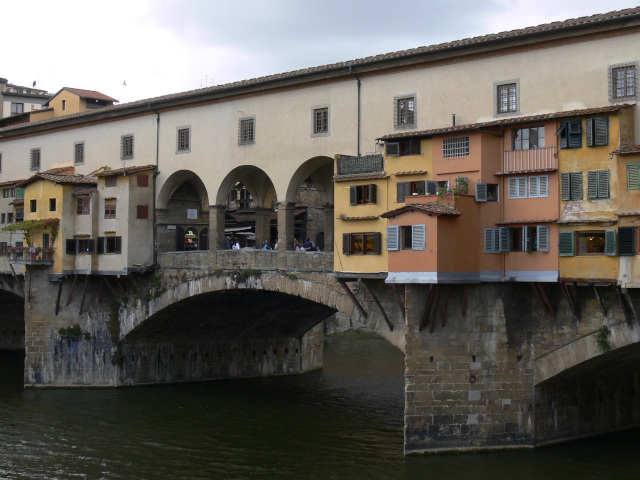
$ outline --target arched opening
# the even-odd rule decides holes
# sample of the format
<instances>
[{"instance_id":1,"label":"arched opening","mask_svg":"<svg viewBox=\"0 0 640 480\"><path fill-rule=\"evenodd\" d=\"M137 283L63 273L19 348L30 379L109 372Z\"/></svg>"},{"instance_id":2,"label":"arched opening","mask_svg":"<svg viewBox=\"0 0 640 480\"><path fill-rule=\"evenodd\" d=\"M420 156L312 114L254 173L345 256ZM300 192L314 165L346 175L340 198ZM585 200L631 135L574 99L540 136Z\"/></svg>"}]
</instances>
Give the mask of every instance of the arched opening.
<instances>
[{"instance_id":1,"label":"arched opening","mask_svg":"<svg viewBox=\"0 0 640 480\"><path fill-rule=\"evenodd\" d=\"M208 196L203 183L199 177L190 171L180 171L173 174L164 184L158 198L157 219L157 240L159 252L200 250L209 249L208 235L209 217ZM203 231L207 235L204 243L201 236Z\"/></svg>"},{"instance_id":2,"label":"arched opening","mask_svg":"<svg viewBox=\"0 0 640 480\"><path fill-rule=\"evenodd\" d=\"M0 290L0 304L2 304L2 313L0 316L0 351L18 352L25 350L25 328L24 305L24 299L17 295L4 290Z\"/></svg>"}]
</instances>

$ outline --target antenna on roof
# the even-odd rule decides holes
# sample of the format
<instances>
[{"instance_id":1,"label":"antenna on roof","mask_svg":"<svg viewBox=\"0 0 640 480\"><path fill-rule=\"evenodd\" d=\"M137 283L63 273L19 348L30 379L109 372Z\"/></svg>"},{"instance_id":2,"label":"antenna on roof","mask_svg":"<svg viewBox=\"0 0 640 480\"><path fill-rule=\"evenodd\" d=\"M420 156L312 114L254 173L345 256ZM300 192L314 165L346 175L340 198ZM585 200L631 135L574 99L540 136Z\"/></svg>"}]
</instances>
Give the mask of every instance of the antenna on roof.
<instances>
[{"instance_id":1,"label":"antenna on roof","mask_svg":"<svg viewBox=\"0 0 640 480\"><path fill-rule=\"evenodd\" d=\"M213 77L209 78L206 74L203 80L201 80L201 85L200 83L201 88L205 88L210 86L214 86L215 85Z\"/></svg>"},{"instance_id":2,"label":"antenna on roof","mask_svg":"<svg viewBox=\"0 0 640 480\"><path fill-rule=\"evenodd\" d=\"M122 82L123 87L124 86L127 86L126 81L126 80Z\"/></svg>"}]
</instances>

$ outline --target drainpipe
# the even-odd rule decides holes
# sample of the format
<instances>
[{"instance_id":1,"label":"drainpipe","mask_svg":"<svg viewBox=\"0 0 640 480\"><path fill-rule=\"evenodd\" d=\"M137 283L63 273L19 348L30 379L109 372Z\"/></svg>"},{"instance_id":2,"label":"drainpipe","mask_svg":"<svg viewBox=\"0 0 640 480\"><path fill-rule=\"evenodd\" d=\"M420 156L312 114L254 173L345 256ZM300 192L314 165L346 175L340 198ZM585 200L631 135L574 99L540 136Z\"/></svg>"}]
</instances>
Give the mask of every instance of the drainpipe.
<instances>
[{"instance_id":1,"label":"drainpipe","mask_svg":"<svg viewBox=\"0 0 640 480\"><path fill-rule=\"evenodd\" d=\"M160 119L158 111L153 111L156 115L156 169L153 175L153 265L156 266L157 264L157 221L156 204L157 182L157 177L159 173L159 135Z\"/></svg>"},{"instance_id":2,"label":"drainpipe","mask_svg":"<svg viewBox=\"0 0 640 480\"><path fill-rule=\"evenodd\" d=\"M360 152L361 139L361 82L357 75L353 73L352 65L349 69L350 74L356 79L357 83L357 118L358 116L357 123L357 155L359 158L361 151Z\"/></svg>"}]
</instances>

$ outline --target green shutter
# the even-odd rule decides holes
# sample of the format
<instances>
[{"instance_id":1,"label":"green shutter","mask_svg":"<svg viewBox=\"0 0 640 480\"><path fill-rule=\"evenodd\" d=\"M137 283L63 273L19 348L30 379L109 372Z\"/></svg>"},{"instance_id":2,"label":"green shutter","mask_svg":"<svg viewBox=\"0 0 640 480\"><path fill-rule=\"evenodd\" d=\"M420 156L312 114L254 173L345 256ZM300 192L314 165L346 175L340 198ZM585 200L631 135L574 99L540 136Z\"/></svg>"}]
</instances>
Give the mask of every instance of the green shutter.
<instances>
[{"instance_id":1,"label":"green shutter","mask_svg":"<svg viewBox=\"0 0 640 480\"><path fill-rule=\"evenodd\" d=\"M607 169L602 171L598 171L598 198L609 198L609 172Z\"/></svg>"},{"instance_id":2,"label":"green shutter","mask_svg":"<svg viewBox=\"0 0 640 480\"><path fill-rule=\"evenodd\" d=\"M570 200L583 200L583 189L582 172L572 172L568 175L570 175L570 185L571 183L570 192Z\"/></svg>"},{"instance_id":3,"label":"green shutter","mask_svg":"<svg viewBox=\"0 0 640 480\"><path fill-rule=\"evenodd\" d=\"M507 227L501 227L497 230L499 230L499 252L507 252L511 251L511 229Z\"/></svg>"},{"instance_id":4,"label":"green shutter","mask_svg":"<svg viewBox=\"0 0 640 480\"><path fill-rule=\"evenodd\" d=\"M616 256L616 230L605 230L605 252L607 256Z\"/></svg>"},{"instance_id":5,"label":"green shutter","mask_svg":"<svg viewBox=\"0 0 640 480\"><path fill-rule=\"evenodd\" d=\"M587 199L598 199L598 171L588 171L588 176Z\"/></svg>"},{"instance_id":6,"label":"green shutter","mask_svg":"<svg viewBox=\"0 0 640 480\"><path fill-rule=\"evenodd\" d=\"M635 190L640 189L640 163L627 163L627 188L630 190Z\"/></svg>"},{"instance_id":7,"label":"green shutter","mask_svg":"<svg viewBox=\"0 0 640 480\"><path fill-rule=\"evenodd\" d=\"M559 247L559 256L575 256L575 250L574 231L563 231L558 233Z\"/></svg>"},{"instance_id":8,"label":"green shutter","mask_svg":"<svg viewBox=\"0 0 640 480\"><path fill-rule=\"evenodd\" d=\"M561 173L561 200L566 201L572 200L570 195L571 189L571 183L570 181L571 177L571 173Z\"/></svg>"},{"instance_id":9,"label":"green shutter","mask_svg":"<svg viewBox=\"0 0 640 480\"><path fill-rule=\"evenodd\" d=\"M498 229L492 228L484 228L484 253L498 253L498 249L496 249L496 242L495 238L497 237Z\"/></svg>"},{"instance_id":10,"label":"green shutter","mask_svg":"<svg viewBox=\"0 0 640 480\"><path fill-rule=\"evenodd\" d=\"M399 182L397 185L397 202L401 203L405 201L405 197L410 195L410 183L408 182Z\"/></svg>"},{"instance_id":11,"label":"green shutter","mask_svg":"<svg viewBox=\"0 0 640 480\"><path fill-rule=\"evenodd\" d=\"M594 137L595 145L600 146L605 146L609 144L609 127L608 129L609 121L609 117L599 117L594 119L594 127L595 133Z\"/></svg>"},{"instance_id":12,"label":"green shutter","mask_svg":"<svg viewBox=\"0 0 640 480\"><path fill-rule=\"evenodd\" d=\"M635 235L636 227L619 227L618 232L618 256L630 256L635 255Z\"/></svg>"},{"instance_id":13,"label":"green shutter","mask_svg":"<svg viewBox=\"0 0 640 480\"><path fill-rule=\"evenodd\" d=\"M369 203L374 204L378 203L377 202L377 188L376 184L370 184L369 187Z\"/></svg>"},{"instance_id":14,"label":"green shutter","mask_svg":"<svg viewBox=\"0 0 640 480\"><path fill-rule=\"evenodd\" d=\"M348 255L350 254L350 234L348 233L343 233L343 254Z\"/></svg>"},{"instance_id":15,"label":"green shutter","mask_svg":"<svg viewBox=\"0 0 640 480\"><path fill-rule=\"evenodd\" d=\"M356 205L357 203L357 187L355 186L351 186L350 189L350 205Z\"/></svg>"},{"instance_id":16,"label":"green shutter","mask_svg":"<svg viewBox=\"0 0 640 480\"><path fill-rule=\"evenodd\" d=\"M590 147L595 145L594 124L594 120L596 119L591 118L586 120L586 145Z\"/></svg>"},{"instance_id":17,"label":"green shutter","mask_svg":"<svg viewBox=\"0 0 640 480\"><path fill-rule=\"evenodd\" d=\"M485 183L476 183L475 186L475 198L476 202L486 202L487 200L487 184Z\"/></svg>"}]
</instances>

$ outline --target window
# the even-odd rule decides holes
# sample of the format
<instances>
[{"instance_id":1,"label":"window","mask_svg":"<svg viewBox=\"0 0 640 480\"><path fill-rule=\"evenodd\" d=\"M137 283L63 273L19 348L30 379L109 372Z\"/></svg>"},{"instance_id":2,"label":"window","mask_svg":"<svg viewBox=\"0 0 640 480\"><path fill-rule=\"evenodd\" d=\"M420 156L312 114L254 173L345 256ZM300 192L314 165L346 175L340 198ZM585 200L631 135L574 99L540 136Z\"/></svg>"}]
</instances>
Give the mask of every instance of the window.
<instances>
[{"instance_id":1,"label":"window","mask_svg":"<svg viewBox=\"0 0 640 480\"><path fill-rule=\"evenodd\" d=\"M532 149L545 148L545 129L544 125L539 127L521 128L513 130L513 150L528 150Z\"/></svg>"},{"instance_id":2,"label":"window","mask_svg":"<svg viewBox=\"0 0 640 480\"><path fill-rule=\"evenodd\" d=\"M609 170L602 170L600 171L589 171L587 174L588 178L587 193L587 198L592 200L599 199L605 199L609 198Z\"/></svg>"},{"instance_id":3,"label":"window","mask_svg":"<svg viewBox=\"0 0 640 480\"><path fill-rule=\"evenodd\" d=\"M33 171L37 171L40 169L41 163L41 152L39 148L34 148L36 149L31 149L30 154L30 169Z\"/></svg>"},{"instance_id":4,"label":"window","mask_svg":"<svg viewBox=\"0 0 640 480\"><path fill-rule=\"evenodd\" d=\"M394 97L394 124L396 129L403 129L414 128L417 126L416 105L416 100L415 95L407 95L407 96Z\"/></svg>"},{"instance_id":5,"label":"window","mask_svg":"<svg viewBox=\"0 0 640 480\"><path fill-rule=\"evenodd\" d=\"M627 163L627 188L630 190L640 190L640 163L636 162Z\"/></svg>"},{"instance_id":6,"label":"window","mask_svg":"<svg viewBox=\"0 0 640 480\"><path fill-rule=\"evenodd\" d=\"M478 202L495 202L499 201L498 191L498 184L489 184L480 182L475 184L475 200Z\"/></svg>"},{"instance_id":7,"label":"window","mask_svg":"<svg viewBox=\"0 0 640 480\"><path fill-rule=\"evenodd\" d=\"M352 255L361 255L380 254L381 233L377 232L371 232L367 233L343 233L343 254Z\"/></svg>"},{"instance_id":8,"label":"window","mask_svg":"<svg viewBox=\"0 0 640 480\"><path fill-rule=\"evenodd\" d=\"M78 165L84 163L84 143L82 142L78 142L80 143L75 143L74 148L74 164Z\"/></svg>"},{"instance_id":9,"label":"window","mask_svg":"<svg viewBox=\"0 0 640 480\"><path fill-rule=\"evenodd\" d=\"M609 67L609 97L610 102L616 102L632 100L636 100L637 68L637 62L629 64L625 64L613 65Z\"/></svg>"},{"instance_id":10,"label":"window","mask_svg":"<svg viewBox=\"0 0 640 480\"><path fill-rule=\"evenodd\" d=\"M437 193L438 186L436 181L416 181L412 182L399 182L397 185L397 202L405 202L405 198L408 196L417 195L423 195L427 194L432 195Z\"/></svg>"},{"instance_id":11,"label":"window","mask_svg":"<svg viewBox=\"0 0 640 480\"><path fill-rule=\"evenodd\" d=\"M121 138L121 146L120 150L121 154L121 160L134 159L134 135L123 135Z\"/></svg>"},{"instance_id":12,"label":"window","mask_svg":"<svg viewBox=\"0 0 640 480\"><path fill-rule=\"evenodd\" d=\"M13 197L16 197L16 188L14 187L15 188L11 188L11 195L9 196Z\"/></svg>"},{"instance_id":13,"label":"window","mask_svg":"<svg viewBox=\"0 0 640 480\"><path fill-rule=\"evenodd\" d=\"M609 121L608 117L598 117L594 118L590 118L586 120L586 143L588 147L599 146L606 146L609 142Z\"/></svg>"},{"instance_id":14,"label":"window","mask_svg":"<svg viewBox=\"0 0 640 480\"><path fill-rule=\"evenodd\" d=\"M607 230L605 231L579 231L575 237L577 237L577 248L576 255L605 255L612 256L616 255L616 230Z\"/></svg>"},{"instance_id":15,"label":"window","mask_svg":"<svg viewBox=\"0 0 640 480\"><path fill-rule=\"evenodd\" d=\"M105 187L116 187L117 185L117 177L115 176L108 176L106 177L105 178Z\"/></svg>"},{"instance_id":16,"label":"window","mask_svg":"<svg viewBox=\"0 0 640 480\"><path fill-rule=\"evenodd\" d=\"M137 219L148 219L148 205L137 205Z\"/></svg>"},{"instance_id":17,"label":"window","mask_svg":"<svg viewBox=\"0 0 640 480\"><path fill-rule=\"evenodd\" d=\"M484 248L484 253L493 253L514 252L518 251L527 252L549 252L549 226L540 225L538 226L505 227L485 229Z\"/></svg>"},{"instance_id":18,"label":"window","mask_svg":"<svg viewBox=\"0 0 640 480\"><path fill-rule=\"evenodd\" d=\"M181 127L177 129L177 153L190 153L190 127Z\"/></svg>"},{"instance_id":19,"label":"window","mask_svg":"<svg viewBox=\"0 0 640 480\"><path fill-rule=\"evenodd\" d=\"M77 197L76 201L77 205L77 215L88 215L90 212L90 197L88 196L79 196L81 197Z\"/></svg>"},{"instance_id":20,"label":"window","mask_svg":"<svg viewBox=\"0 0 640 480\"><path fill-rule=\"evenodd\" d=\"M4 224L5 222L5 213L1 213L3 214L0 214L0 223Z\"/></svg>"},{"instance_id":21,"label":"window","mask_svg":"<svg viewBox=\"0 0 640 480\"><path fill-rule=\"evenodd\" d=\"M519 83L518 80L507 82L502 82L494 84L495 88L495 115L504 115L513 113L517 113L519 109L518 105L519 95Z\"/></svg>"},{"instance_id":22,"label":"window","mask_svg":"<svg viewBox=\"0 0 640 480\"><path fill-rule=\"evenodd\" d=\"M556 133L556 136L560 135L560 149L575 148L579 148L582 146L581 139L581 120L569 120L567 121L561 122L560 127Z\"/></svg>"},{"instance_id":23,"label":"window","mask_svg":"<svg viewBox=\"0 0 640 480\"><path fill-rule=\"evenodd\" d=\"M95 252L95 240L88 238L83 238L79 239L67 239L66 244L66 254L91 254Z\"/></svg>"},{"instance_id":24,"label":"window","mask_svg":"<svg viewBox=\"0 0 640 480\"><path fill-rule=\"evenodd\" d=\"M350 205L365 204L372 204L376 203L376 184L367 185L350 186Z\"/></svg>"},{"instance_id":25,"label":"window","mask_svg":"<svg viewBox=\"0 0 640 480\"><path fill-rule=\"evenodd\" d=\"M51 247L50 240L50 234L48 233L44 233L42 236L42 247L45 248L49 248Z\"/></svg>"},{"instance_id":26,"label":"window","mask_svg":"<svg viewBox=\"0 0 640 480\"><path fill-rule=\"evenodd\" d=\"M62 109L63 111L66 110L66 100L62 100Z\"/></svg>"},{"instance_id":27,"label":"window","mask_svg":"<svg viewBox=\"0 0 640 480\"><path fill-rule=\"evenodd\" d=\"M35 213L37 210L37 200L35 199L31 199L30 202L30 211L31 213Z\"/></svg>"},{"instance_id":28,"label":"window","mask_svg":"<svg viewBox=\"0 0 640 480\"><path fill-rule=\"evenodd\" d=\"M239 120L238 145L250 145L255 144L255 116L250 118L243 118Z\"/></svg>"},{"instance_id":29,"label":"window","mask_svg":"<svg viewBox=\"0 0 640 480\"><path fill-rule=\"evenodd\" d=\"M582 172L566 172L561 174L561 200L583 200L583 189Z\"/></svg>"},{"instance_id":30,"label":"window","mask_svg":"<svg viewBox=\"0 0 640 480\"><path fill-rule=\"evenodd\" d=\"M22 103L11 103L11 113L12 115L25 113L24 112L24 104Z\"/></svg>"},{"instance_id":31,"label":"window","mask_svg":"<svg viewBox=\"0 0 640 480\"><path fill-rule=\"evenodd\" d=\"M21 221L23 221L24 217L24 208L16 208L15 217L16 222ZM11 213L9 213L9 220L7 221L11 222L13 214Z\"/></svg>"},{"instance_id":32,"label":"window","mask_svg":"<svg viewBox=\"0 0 640 480\"><path fill-rule=\"evenodd\" d=\"M469 155L469 136L459 136L457 137L447 138L443 139L443 158L451 158L467 156Z\"/></svg>"},{"instance_id":33,"label":"window","mask_svg":"<svg viewBox=\"0 0 640 480\"><path fill-rule=\"evenodd\" d=\"M56 198L50 198L49 201L49 211L51 212L55 212L56 210Z\"/></svg>"},{"instance_id":34,"label":"window","mask_svg":"<svg viewBox=\"0 0 640 480\"><path fill-rule=\"evenodd\" d=\"M394 156L417 155L421 155L421 143L420 139L406 139L395 142L389 142L385 144L386 148L386 152L387 156Z\"/></svg>"},{"instance_id":35,"label":"window","mask_svg":"<svg viewBox=\"0 0 640 480\"><path fill-rule=\"evenodd\" d=\"M111 219L116 218L116 200L105 200L105 213L104 218L107 219Z\"/></svg>"},{"instance_id":36,"label":"window","mask_svg":"<svg viewBox=\"0 0 640 480\"><path fill-rule=\"evenodd\" d=\"M512 177L508 179L508 199L514 199L527 198L527 177Z\"/></svg>"},{"instance_id":37,"label":"window","mask_svg":"<svg viewBox=\"0 0 640 480\"><path fill-rule=\"evenodd\" d=\"M312 109L312 135L316 136L325 135L329 133L329 107L320 107Z\"/></svg>"},{"instance_id":38,"label":"window","mask_svg":"<svg viewBox=\"0 0 640 480\"><path fill-rule=\"evenodd\" d=\"M3 191L3 198L8 198L10 197L10 193L11 189L9 188L4 188Z\"/></svg>"},{"instance_id":39,"label":"window","mask_svg":"<svg viewBox=\"0 0 640 480\"><path fill-rule=\"evenodd\" d=\"M636 255L637 250L636 249L637 227L619 227L618 232L618 256L629 256Z\"/></svg>"},{"instance_id":40,"label":"window","mask_svg":"<svg viewBox=\"0 0 640 480\"><path fill-rule=\"evenodd\" d=\"M426 246L426 228L424 224L418 224L420 225L398 226L387 226L387 251L410 250L425 250Z\"/></svg>"},{"instance_id":41,"label":"window","mask_svg":"<svg viewBox=\"0 0 640 480\"><path fill-rule=\"evenodd\" d=\"M149 185L149 175L145 174L138 174L137 177L137 186L140 187L148 187Z\"/></svg>"},{"instance_id":42,"label":"window","mask_svg":"<svg viewBox=\"0 0 640 480\"><path fill-rule=\"evenodd\" d=\"M529 197L534 198L549 197L548 180L548 175L542 175L540 176L533 176L529 177Z\"/></svg>"},{"instance_id":43,"label":"window","mask_svg":"<svg viewBox=\"0 0 640 480\"><path fill-rule=\"evenodd\" d=\"M114 254L118 254L122 252L122 236L108 236L106 237L98 237L97 250L97 254L108 254L112 253Z\"/></svg>"}]
</instances>

